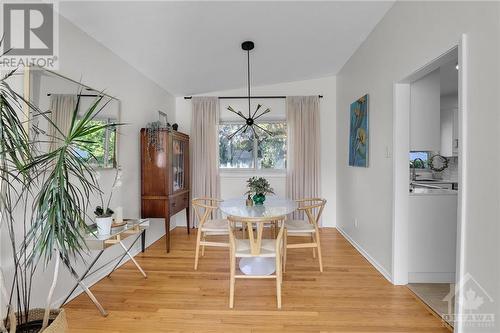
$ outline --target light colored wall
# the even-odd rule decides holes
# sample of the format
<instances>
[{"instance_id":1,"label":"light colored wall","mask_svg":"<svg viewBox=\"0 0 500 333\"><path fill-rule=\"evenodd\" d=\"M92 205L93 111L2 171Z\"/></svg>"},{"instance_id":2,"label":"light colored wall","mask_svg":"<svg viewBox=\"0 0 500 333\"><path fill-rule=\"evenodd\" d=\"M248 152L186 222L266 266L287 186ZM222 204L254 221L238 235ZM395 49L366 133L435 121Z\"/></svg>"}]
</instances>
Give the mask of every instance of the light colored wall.
<instances>
[{"instance_id":1,"label":"light colored wall","mask_svg":"<svg viewBox=\"0 0 500 333\"><path fill-rule=\"evenodd\" d=\"M498 254L499 250L499 191L500 177L498 172L500 144L496 136L499 130L499 115L498 108L490 106L490 101L497 98L499 90L499 57L500 3L458 2L397 2L341 70L337 78L337 186L341 194L337 196L337 225L387 272L392 272L392 205L393 187L392 181L393 167L391 155L386 154L386 150L392 151L393 135L402 136L409 133L393 133L393 85L456 45L462 33L467 33L469 49L468 62L469 75L466 83L469 87L468 106L469 113L466 117L468 154L462 158L467 166L465 216L466 220L465 259L465 272L469 272L488 292L497 304L484 304L480 309L486 313L495 313L499 319L500 281ZM349 104L364 93L370 93L370 168L348 168L348 154ZM462 332L475 332L475 328L466 328ZM359 220L359 228L354 227L354 218Z\"/></svg>"},{"instance_id":2,"label":"light colored wall","mask_svg":"<svg viewBox=\"0 0 500 333\"><path fill-rule=\"evenodd\" d=\"M120 128L119 145L119 162L123 168L123 185L115 192L111 207L122 206L124 210L124 217L138 217L140 213L140 167L139 130L149 122L157 119L157 110L161 109L167 112L170 118L174 120L175 100L173 96L129 65L102 45L61 17L60 22L60 73L97 89L103 89L109 94L121 99L121 121L127 125ZM33 298L32 306L39 306L43 305L52 275L52 263L45 269L39 269L34 279ZM13 270L5 227L1 231L1 257L2 269L7 279L12 278ZM66 269L62 269L54 298L56 305L64 298L74 282ZM147 244L151 244L163 235L165 231L163 222L154 220L147 234ZM108 194L115 171L105 170L100 172L100 181L104 192ZM103 263L117 256L120 251L116 246L107 250L101 259ZM100 279L105 274L96 274L89 281L88 285ZM77 272L82 272L84 266L80 261L76 266ZM97 204L98 200L97 196L90 199ZM134 247L133 252L137 252L139 248L138 244ZM138 272L137 279L142 278ZM127 245L131 240L126 240Z\"/></svg>"},{"instance_id":3,"label":"light colored wall","mask_svg":"<svg viewBox=\"0 0 500 333\"><path fill-rule=\"evenodd\" d=\"M336 181L335 176L336 158L335 143L337 139L335 123L336 77L326 77L317 79L291 82L256 87L252 87L252 95L285 95L289 96L298 95L324 95L320 102L321 140L321 188L322 196L328 200L323 217L323 226L332 227L336 225L336 209L335 205L336 199ZM221 174L221 195L222 199L244 194L245 181L254 174L247 172ZM179 96L176 100L176 120L179 124L179 131L189 133L191 122L191 101ZM286 183L285 174L258 172L268 178L278 195L284 196ZM246 89L235 89L226 91L212 92L202 95L221 96L243 96L247 94ZM174 219L177 225L183 225L186 221L182 211Z\"/></svg>"}]
</instances>

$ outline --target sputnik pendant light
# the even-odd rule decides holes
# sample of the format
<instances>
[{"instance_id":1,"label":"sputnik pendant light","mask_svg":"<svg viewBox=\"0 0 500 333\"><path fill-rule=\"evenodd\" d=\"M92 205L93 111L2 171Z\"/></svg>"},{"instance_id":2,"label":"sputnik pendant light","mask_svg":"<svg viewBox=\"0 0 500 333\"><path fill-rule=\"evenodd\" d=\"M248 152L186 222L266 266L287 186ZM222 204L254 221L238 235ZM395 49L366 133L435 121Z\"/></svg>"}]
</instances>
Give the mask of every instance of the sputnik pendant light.
<instances>
[{"instance_id":1,"label":"sputnik pendant light","mask_svg":"<svg viewBox=\"0 0 500 333\"><path fill-rule=\"evenodd\" d=\"M250 52L254 47L254 43L251 41L244 41L241 46L243 50L247 52L247 72L248 94L248 118L240 111L236 111L230 106L227 107L227 110L234 113L245 120L245 124L240 127L233 133L227 136L228 140L231 140L236 134L240 132L245 133L250 128L253 132L254 136L258 141L259 137L256 128L271 136L274 134L254 122L263 115L272 111L268 108L262 111L262 105L258 104L252 115L251 108L251 100L250 77Z\"/></svg>"}]
</instances>

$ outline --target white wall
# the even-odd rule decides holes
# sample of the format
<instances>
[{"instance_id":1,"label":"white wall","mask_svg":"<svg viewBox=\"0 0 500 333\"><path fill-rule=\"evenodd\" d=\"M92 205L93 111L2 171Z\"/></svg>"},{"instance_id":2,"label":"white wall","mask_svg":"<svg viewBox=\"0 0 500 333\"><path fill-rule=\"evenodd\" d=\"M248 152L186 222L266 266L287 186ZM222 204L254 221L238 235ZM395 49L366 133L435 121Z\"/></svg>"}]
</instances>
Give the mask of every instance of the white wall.
<instances>
[{"instance_id":1,"label":"white wall","mask_svg":"<svg viewBox=\"0 0 500 333\"><path fill-rule=\"evenodd\" d=\"M334 227L336 223L336 181L335 177L336 159L335 144L336 140L335 114L336 92L336 77L326 77L317 79L283 83L256 87L252 87L252 95L268 96L273 95L324 95L320 102L321 140L321 189L322 195L328 202L325 208L322 222L325 227ZM221 173L221 198L228 198L241 195L245 192L245 181L254 174L249 172L235 173ZM189 133L191 122L191 101L179 96L176 100L176 120L179 124L179 131ZM284 196L286 184L285 173L279 174L267 172L258 172L268 179L278 195ZM246 88L232 90L206 93L202 95L221 96L243 96L247 95ZM178 225L184 225L185 217L181 211L174 219ZM282 107L275 105L280 110L280 114L284 109L284 100ZM274 100L272 103L281 103Z\"/></svg>"},{"instance_id":2,"label":"white wall","mask_svg":"<svg viewBox=\"0 0 500 333\"><path fill-rule=\"evenodd\" d=\"M391 154L386 154L386 150L392 151L393 133L393 85L456 45L462 33L467 33L469 46L468 63L469 76L466 83L469 87L468 106L469 113L466 117L468 155L463 157L468 169L466 175L467 200L465 210L465 272L469 272L497 302L482 305L481 312L496 313L497 323L500 317L499 230L499 191L500 177L498 172L500 144L496 134L499 130L499 110L488 102L496 99L499 91L499 60L500 4L495 2L484 3L458 2L397 2L341 70L337 78L337 186L341 192L337 197L337 225L387 272L392 272L392 201L393 191L392 180L393 166ZM370 168L348 168L348 112L350 103L365 93L370 93ZM463 332L475 332L476 328L465 328ZM359 220L359 228L354 227L354 218ZM492 328L481 332L499 331ZM397 133L402 136L408 133Z\"/></svg>"},{"instance_id":3,"label":"white wall","mask_svg":"<svg viewBox=\"0 0 500 333\"><path fill-rule=\"evenodd\" d=\"M139 130L149 122L157 119L157 110L166 111L171 119L174 119L175 99L166 91L140 73L102 45L61 17L60 22L60 74L82 82L96 89L103 89L109 94L121 99L121 121L127 124L120 129L119 146L119 163L123 168L123 186L115 192L111 207L123 206L125 217L139 217L140 211L140 167ZM52 277L52 263L46 270L40 269L34 280L33 292L34 296L32 306L42 306ZM6 239L7 235L5 228L1 230L1 267L7 279L13 275L13 268L10 260L10 250ZM74 282L67 271L63 268L54 298L57 305L65 296ZM161 237L165 232L163 222L154 220L147 234L147 243L149 244ZM113 170L102 170L100 180L104 191L108 194L114 174ZM116 247L107 250L101 259L102 263L117 256L120 249ZM96 274L90 281L97 281L105 274ZM83 271L83 266L80 262L76 267L79 272ZM137 252L140 246L136 246L133 251ZM97 202L97 196L92 200ZM143 278L138 274L137 279Z\"/></svg>"}]
</instances>

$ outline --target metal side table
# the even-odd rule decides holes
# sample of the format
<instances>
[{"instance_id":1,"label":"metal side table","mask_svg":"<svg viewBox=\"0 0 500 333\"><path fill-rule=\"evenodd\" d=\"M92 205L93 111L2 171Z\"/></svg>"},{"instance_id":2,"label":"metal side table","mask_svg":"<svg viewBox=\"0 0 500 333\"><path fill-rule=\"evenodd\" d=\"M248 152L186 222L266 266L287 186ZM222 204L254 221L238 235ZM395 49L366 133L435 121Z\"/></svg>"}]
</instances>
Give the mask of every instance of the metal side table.
<instances>
[{"instance_id":1,"label":"metal side table","mask_svg":"<svg viewBox=\"0 0 500 333\"><path fill-rule=\"evenodd\" d=\"M77 282L63 302L63 306L79 286L81 287L103 316L108 316L107 312L99 302L95 296L84 283L84 279L95 273L105 267L114 260L119 258L108 276L112 274L127 255L130 258L145 279L147 275L131 254L130 250L141 237L142 252L144 252L145 244L145 232L149 225L149 219L127 219L125 225L118 227L112 228L110 235L86 234L85 241L90 251L98 251L98 253L86 268L83 274L79 275L72 266L70 262L66 258L62 258L63 262ZM98 261L105 249L118 243L123 248L124 253L99 267L93 270L92 269ZM122 240L132 235L137 235L129 247L126 247Z\"/></svg>"}]
</instances>

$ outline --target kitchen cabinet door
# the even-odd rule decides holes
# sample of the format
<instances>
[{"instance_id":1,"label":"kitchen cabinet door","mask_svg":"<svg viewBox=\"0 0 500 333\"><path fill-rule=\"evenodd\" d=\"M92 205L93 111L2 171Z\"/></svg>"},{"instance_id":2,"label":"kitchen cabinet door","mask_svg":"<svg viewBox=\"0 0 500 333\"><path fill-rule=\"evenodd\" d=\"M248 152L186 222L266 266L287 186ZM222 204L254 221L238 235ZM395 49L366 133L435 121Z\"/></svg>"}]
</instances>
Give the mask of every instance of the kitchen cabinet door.
<instances>
[{"instance_id":1,"label":"kitchen cabinet door","mask_svg":"<svg viewBox=\"0 0 500 333\"><path fill-rule=\"evenodd\" d=\"M441 122L440 93L440 73L439 69L432 72L420 79L412 83L410 89L411 98L410 127L410 146L412 151L441 151Z\"/></svg>"}]
</instances>

